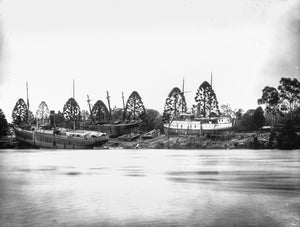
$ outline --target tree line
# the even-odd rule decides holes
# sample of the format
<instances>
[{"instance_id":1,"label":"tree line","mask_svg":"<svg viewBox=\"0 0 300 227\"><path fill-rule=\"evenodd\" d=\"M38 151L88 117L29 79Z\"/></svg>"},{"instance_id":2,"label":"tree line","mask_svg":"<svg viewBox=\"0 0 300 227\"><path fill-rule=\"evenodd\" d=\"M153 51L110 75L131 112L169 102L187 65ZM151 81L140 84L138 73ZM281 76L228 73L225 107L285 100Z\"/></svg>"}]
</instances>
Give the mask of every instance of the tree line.
<instances>
[{"instance_id":1,"label":"tree line","mask_svg":"<svg viewBox=\"0 0 300 227\"><path fill-rule=\"evenodd\" d=\"M210 84L205 81L200 85L196 93L195 98L196 104L192 106L192 111L197 115L201 117L222 116L230 116L233 122L233 131L238 132L253 132L261 130L263 126L271 126L270 144L277 142L282 148L296 146L293 142L297 136L296 131L300 126L300 82L295 78L281 78L278 87L265 86L262 90L262 94L257 101L258 107L255 109L250 109L245 112L241 109L233 110L229 104L224 104L219 106L216 95ZM72 127L72 122L76 122L76 127L83 121L87 122L92 120L97 121L135 120L138 118L143 119L140 129L145 131L155 129L163 130L163 123L170 121L170 119L179 114L187 111L187 106L183 91L176 87L171 90L166 100L162 115L157 110L145 108L141 98L137 92L133 92L128 99L126 105L126 111L122 108L113 107L110 111L101 100L98 100L91 111L92 115L86 110L81 111L79 106L75 99L71 98L65 103L62 111L55 112L55 120L57 124L68 127ZM47 104L43 101L39 106L34 118L33 113L27 109L26 103L20 98L14 108L12 114L14 124L31 123L37 120L41 122L49 118L49 110ZM0 127L2 135L4 135L7 122L2 111L0 111Z\"/></svg>"}]
</instances>

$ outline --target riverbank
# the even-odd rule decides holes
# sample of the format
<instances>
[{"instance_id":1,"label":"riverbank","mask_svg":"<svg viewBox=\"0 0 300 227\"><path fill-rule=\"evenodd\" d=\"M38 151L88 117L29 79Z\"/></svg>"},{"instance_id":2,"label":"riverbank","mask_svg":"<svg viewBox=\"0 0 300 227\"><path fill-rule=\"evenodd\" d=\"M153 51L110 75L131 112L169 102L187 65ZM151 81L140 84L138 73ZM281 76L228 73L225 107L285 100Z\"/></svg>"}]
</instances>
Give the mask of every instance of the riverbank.
<instances>
[{"instance_id":1,"label":"riverbank","mask_svg":"<svg viewBox=\"0 0 300 227\"><path fill-rule=\"evenodd\" d=\"M270 144L270 132L256 132L254 133L233 133L227 137L188 136L178 135L159 135L154 138L150 139L145 139L139 138L133 141L128 142L117 138L111 138L104 146L99 148L100 149L106 148L107 149L276 149L277 145L275 141ZM28 145L15 140L14 136L8 136L0 139L0 149L18 149L35 148Z\"/></svg>"},{"instance_id":2,"label":"riverbank","mask_svg":"<svg viewBox=\"0 0 300 227\"><path fill-rule=\"evenodd\" d=\"M14 136L5 136L1 138L0 139L0 149L17 149L18 147L18 140L17 142Z\"/></svg>"},{"instance_id":3,"label":"riverbank","mask_svg":"<svg viewBox=\"0 0 300 227\"><path fill-rule=\"evenodd\" d=\"M227 138L223 138L209 137L211 138L205 136L201 137L197 136L181 136L173 135L168 137L167 135L160 135L154 138L150 139L145 139L140 138L134 141L128 142L122 141L117 138L115 139L111 139L104 145L109 148L140 149L240 149L267 148L269 145L269 137L270 133L236 133Z\"/></svg>"}]
</instances>

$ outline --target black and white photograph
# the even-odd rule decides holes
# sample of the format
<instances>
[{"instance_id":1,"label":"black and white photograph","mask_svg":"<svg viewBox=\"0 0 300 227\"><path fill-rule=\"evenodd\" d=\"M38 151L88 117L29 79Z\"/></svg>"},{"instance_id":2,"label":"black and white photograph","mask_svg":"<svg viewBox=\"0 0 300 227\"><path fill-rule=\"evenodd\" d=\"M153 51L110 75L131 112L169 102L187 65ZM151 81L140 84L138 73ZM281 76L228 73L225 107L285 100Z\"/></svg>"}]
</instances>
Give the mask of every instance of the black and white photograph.
<instances>
[{"instance_id":1,"label":"black and white photograph","mask_svg":"<svg viewBox=\"0 0 300 227\"><path fill-rule=\"evenodd\" d=\"M255 227L300 227L300 0L25 0L0 0L0 227L96 226L146 226Z\"/></svg>"}]
</instances>

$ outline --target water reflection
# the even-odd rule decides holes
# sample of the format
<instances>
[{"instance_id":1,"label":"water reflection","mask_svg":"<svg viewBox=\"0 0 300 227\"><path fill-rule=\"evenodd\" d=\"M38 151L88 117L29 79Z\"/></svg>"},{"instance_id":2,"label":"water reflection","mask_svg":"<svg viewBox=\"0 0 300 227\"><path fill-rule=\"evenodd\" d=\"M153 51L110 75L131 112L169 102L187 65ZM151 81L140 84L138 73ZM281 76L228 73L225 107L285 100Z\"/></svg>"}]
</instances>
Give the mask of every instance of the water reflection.
<instances>
[{"instance_id":1,"label":"water reflection","mask_svg":"<svg viewBox=\"0 0 300 227\"><path fill-rule=\"evenodd\" d=\"M186 151L178 150L133 150L49 151L28 150L30 151L0 151L0 220L1 226L95 226L103 225L116 226L155 226L159 225L182 226L190 225L205 226L299 226L300 194L300 151L283 151L221 150L216 151L208 150L197 151L193 150Z\"/></svg>"}]
</instances>

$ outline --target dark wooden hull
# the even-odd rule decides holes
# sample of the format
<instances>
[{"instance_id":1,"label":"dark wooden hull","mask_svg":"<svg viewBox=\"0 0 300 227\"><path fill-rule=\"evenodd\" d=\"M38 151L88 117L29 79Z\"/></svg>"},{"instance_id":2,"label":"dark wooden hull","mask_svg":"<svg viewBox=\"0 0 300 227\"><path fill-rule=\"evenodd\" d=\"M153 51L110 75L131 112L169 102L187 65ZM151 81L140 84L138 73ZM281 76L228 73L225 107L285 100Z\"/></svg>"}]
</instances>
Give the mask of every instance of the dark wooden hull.
<instances>
[{"instance_id":1,"label":"dark wooden hull","mask_svg":"<svg viewBox=\"0 0 300 227\"><path fill-rule=\"evenodd\" d=\"M129 123L111 124L93 125L86 125L81 127L86 130L91 130L101 132L103 132L107 134L112 138L122 136L122 135L130 133L132 129L136 128L142 122L136 121L138 122Z\"/></svg>"},{"instance_id":2,"label":"dark wooden hull","mask_svg":"<svg viewBox=\"0 0 300 227\"><path fill-rule=\"evenodd\" d=\"M108 138L87 139L81 138L72 138L65 136L52 134L48 134L40 132L25 130L19 128L15 128L15 131L16 139L20 141L31 145L36 147L56 149L91 149L95 147L98 147L102 145L108 141Z\"/></svg>"}]
</instances>

